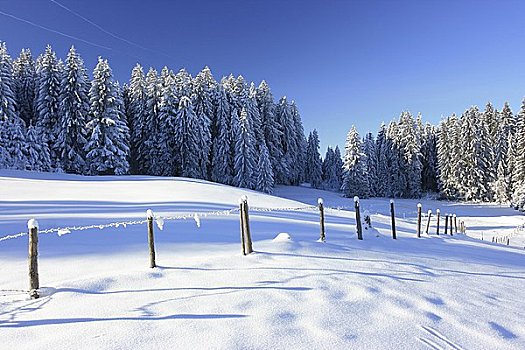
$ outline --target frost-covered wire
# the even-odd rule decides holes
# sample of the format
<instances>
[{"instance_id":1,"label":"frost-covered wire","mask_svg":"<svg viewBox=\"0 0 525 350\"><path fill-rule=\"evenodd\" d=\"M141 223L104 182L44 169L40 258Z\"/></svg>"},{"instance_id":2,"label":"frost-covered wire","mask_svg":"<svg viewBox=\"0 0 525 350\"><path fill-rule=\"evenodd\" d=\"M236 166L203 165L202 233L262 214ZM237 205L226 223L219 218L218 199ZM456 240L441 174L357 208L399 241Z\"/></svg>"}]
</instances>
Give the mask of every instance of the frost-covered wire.
<instances>
[{"instance_id":1,"label":"frost-covered wire","mask_svg":"<svg viewBox=\"0 0 525 350\"><path fill-rule=\"evenodd\" d=\"M308 206L306 207L292 207L272 208L267 208L251 207L250 206L249 211L258 212L267 212L288 211L303 211L316 210L319 208L316 206Z\"/></svg>"}]
</instances>

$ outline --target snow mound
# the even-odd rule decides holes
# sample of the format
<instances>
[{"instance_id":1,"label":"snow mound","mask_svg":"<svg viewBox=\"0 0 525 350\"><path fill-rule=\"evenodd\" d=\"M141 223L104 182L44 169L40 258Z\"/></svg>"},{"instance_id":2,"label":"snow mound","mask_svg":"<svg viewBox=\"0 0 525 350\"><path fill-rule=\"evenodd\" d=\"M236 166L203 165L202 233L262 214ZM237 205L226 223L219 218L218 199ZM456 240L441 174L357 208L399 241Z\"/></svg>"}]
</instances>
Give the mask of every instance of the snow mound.
<instances>
[{"instance_id":1,"label":"snow mound","mask_svg":"<svg viewBox=\"0 0 525 350\"><path fill-rule=\"evenodd\" d=\"M273 240L273 242L288 242L292 241L291 237L288 233L282 232L281 231Z\"/></svg>"}]
</instances>

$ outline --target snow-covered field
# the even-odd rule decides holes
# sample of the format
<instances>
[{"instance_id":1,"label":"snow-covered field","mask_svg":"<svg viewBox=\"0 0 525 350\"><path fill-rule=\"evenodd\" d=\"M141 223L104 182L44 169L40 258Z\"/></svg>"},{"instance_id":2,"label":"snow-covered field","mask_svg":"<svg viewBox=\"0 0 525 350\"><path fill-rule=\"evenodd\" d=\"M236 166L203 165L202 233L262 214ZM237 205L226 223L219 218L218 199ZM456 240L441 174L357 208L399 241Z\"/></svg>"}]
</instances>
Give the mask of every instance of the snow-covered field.
<instances>
[{"instance_id":1,"label":"snow-covered field","mask_svg":"<svg viewBox=\"0 0 525 350\"><path fill-rule=\"evenodd\" d=\"M362 200L361 207L371 213L374 229L365 231L363 242L356 239L354 211L326 210L327 243L319 243L319 212L312 210L250 211L250 222L255 253L246 257L241 255L238 214L202 217L205 212L225 211L236 208L240 195L247 194L251 208L295 208L315 205L318 197L324 197L325 207L352 206L353 202L333 193L306 188L278 187L275 196L189 179L142 177L92 177L0 171L0 237L25 230L27 218L36 217L42 229L145 219L145 211L150 208L159 216L187 215L188 219L166 220L162 231L155 227L158 268L148 269L147 233L145 225L75 231L65 235L43 234L39 236L40 299L28 300L27 294L10 290L27 289L27 236L0 241L0 329L2 349L161 349L165 348L196 349L305 349L415 349L525 349L525 256L523 231L513 236L509 247L488 242L492 236L507 236L525 221L524 215L507 208L481 204L463 204L423 200L423 212L440 208L442 213L454 213L466 222L469 236L436 236L433 219L429 236L415 237L416 200L396 200L398 240L391 239L388 199ZM272 241L279 232L287 232L292 241ZM192 218L194 211L201 214L199 221Z\"/></svg>"}]
</instances>

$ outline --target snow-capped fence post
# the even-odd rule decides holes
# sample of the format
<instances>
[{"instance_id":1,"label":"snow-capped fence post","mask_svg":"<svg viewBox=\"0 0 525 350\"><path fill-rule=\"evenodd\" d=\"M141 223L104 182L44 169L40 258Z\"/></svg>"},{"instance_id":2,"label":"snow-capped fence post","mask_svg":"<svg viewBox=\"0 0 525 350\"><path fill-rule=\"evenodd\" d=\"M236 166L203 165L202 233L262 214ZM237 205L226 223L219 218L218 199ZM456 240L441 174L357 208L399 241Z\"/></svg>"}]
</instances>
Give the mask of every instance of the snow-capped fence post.
<instances>
[{"instance_id":1,"label":"snow-capped fence post","mask_svg":"<svg viewBox=\"0 0 525 350\"><path fill-rule=\"evenodd\" d=\"M362 229L360 213L359 197L357 196L354 197L354 202L355 206L356 216L357 232L358 240L362 240L363 238L362 233Z\"/></svg>"},{"instance_id":2,"label":"snow-capped fence post","mask_svg":"<svg viewBox=\"0 0 525 350\"><path fill-rule=\"evenodd\" d=\"M243 246L243 255L247 255L253 252L253 248L252 244L249 224L248 203L247 196L242 196L240 200L240 205L241 227L241 242Z\"/></svg>"},{"instance_id":3,"label":"snow-capped fence post","mask_svg":"<svg viewBox=\"0 0 525 350\"><path fill-rule=\"evenodd\" d=\"M450 230L450 235L453 236L453 215L449 214L449 218Z\"/></svg>"},{"instance_id":4,"label":"snow-capped fence post","mask_svg":"<svg viewBox=\"0 0 525 350\"><path fill-rule=\"evenodd\" d=\"M445 229L444 234L447 235L448 233L448 223L449 215L447 214L445 214Z\"/></svg>"},{"instance_id":5,"label":"snow-capped fence post","mask_svg":"<svg viewBox=\"0 0 525 350\"><path fill-rule=\"evenodd\" d=\"M319 197L318 202L318 206L320 214L320 241L325 242L326 238L325 233L325 223L323 199Z\"/></svg>"},{"instance_id":6,"label":"snow-capped fence post","mask_svg":"<svg viewBox=\"0 0 525 350\"><path fill-rule=\"evenodd\" d=\"M39 298L38 290L39 288L38 258L38 222L34 219L28 220L29 240L29 254L28 258L29 268L29 294L31 299L35 299Z\"/></svg>"},{"instance_id":7,"label":"snow-capped fence post","mask_svg":"<svg viewBox=\"0 0 525 350\"><path fill-rule=\"evenodd\" d=\"M440 227L440 209L438 209L436 210L437 218L437 223L436 234L439 235Z\"/></svg>"},{"instance_id":8,"label":"snow-capped fence post","mask_svg":"<svg viewBox=\"0 0 525 350\"><path fill-rule=\"evenodd\" d=\"M454 230L456 234L458 233L457 218L456 214L453 214L454 226Z\"/></svg>"},{"instance_id":9,"label":"snow-capped fence post","mask_svg":"<svg viewBox=\"0 0 525 350\"><path fill-rule=\"evenodd\" d=\"M149 254L150 260L150 268L152 268L156 267L155 257L154 238L154 231L153 222L154 216L152 210L148 209L146 213L147 215L148 237Z\"/></svg>"},{"instance_id":10,"label":"snow-capped fence post","mask_svg":"<svg viewBox=\"0 0 525 350\"><path fill-rule=\"evenodd\" d=\"M392 238L395 239L396 239L396 231L395 220L394 201L392 198L390 201L390 210L391 218L392 234Z\"/></svg>"},{"instance_id":11,"label":"snow-capped fence post","mask_svg":"<svg viewBox=\"0 0 525 350\"><path fill-rule=\"evenodd\" d=\"M430 223L432 214L432 211L430 210L428 210L427 215L427 223L425 231L425 234L429 234Z\"/></svg>"},{"instance_id":12,"label":"snow-capped fence post","mask_svg":"<svg viewBox=\"0 0 525 350\"><path fill-rule=\"evenodd\" d=\"M419 203L417 205L417 213L418 217L417 226L417 237L420 238L421 236L421 230L422 212L422 205L423 204Z\"/></svg>"}]
</instances>

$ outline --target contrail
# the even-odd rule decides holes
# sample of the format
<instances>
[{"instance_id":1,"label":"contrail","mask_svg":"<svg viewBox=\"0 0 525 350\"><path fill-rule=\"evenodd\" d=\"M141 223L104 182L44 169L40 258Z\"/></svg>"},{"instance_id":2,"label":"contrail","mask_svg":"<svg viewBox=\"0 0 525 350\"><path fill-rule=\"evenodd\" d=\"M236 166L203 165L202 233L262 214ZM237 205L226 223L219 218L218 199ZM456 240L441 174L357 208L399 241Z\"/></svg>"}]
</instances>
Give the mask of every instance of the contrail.
<instances>
[{"instance_id":1,"label":"contrail","mask_svg":"<svg viewBox=\"0 0 525 350\"><path fill-rule=\"evenodd\" d=\"M38 24L13 15L2 11L0 11L0 14L25 23L44 30L63 36L72 39L77 40L90 45L108 50L113 51L113 49L109 47L97 44L77 37L58 31Z\"/></svg>"},{"instance_id":2,"label":"contrail","mask_svg":"<svg viewBox=\"0 0 525 350\"><path fill-rule=\"evenodd\" d=\"M105 29L87 18L76 12L64 5L54 0L49 0L51 2L83 20L92 25L101 31L110 36L116 39L136 47L150 52L155 53L161 54L167 57L170 56L162 52L150 49L139 44L126 39L111 32Z\"/></svg>"}]
</instances>

